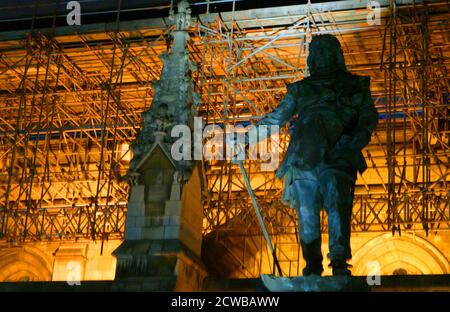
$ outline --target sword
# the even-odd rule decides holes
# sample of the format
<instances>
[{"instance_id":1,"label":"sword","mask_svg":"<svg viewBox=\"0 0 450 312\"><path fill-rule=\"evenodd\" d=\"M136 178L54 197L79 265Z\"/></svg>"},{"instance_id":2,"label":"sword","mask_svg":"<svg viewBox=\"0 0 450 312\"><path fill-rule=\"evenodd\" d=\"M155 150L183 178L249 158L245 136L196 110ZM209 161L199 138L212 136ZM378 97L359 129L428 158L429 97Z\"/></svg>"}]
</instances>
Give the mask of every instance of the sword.
<instances>
[{"instance_id":1,"label":"sword","mask_svg":"<svg viewBox=\"0 0 450 312\"><path fill-rule=\"evenodd\" d=\"M252 201L252 205L255 211L266 241L269 247L271 253L273 257L274 263L277 268L279 275L283 276L282 270L276 255L276 253L271 241L269 234L264 222L260 209L253 191L246 171L244 167L244 160L237 160L237 156L239 152L237 148L237 143L232 141L231 144L236 154L236 158L233 162L239 165L240 170L245 182L247 189ZM244 148L240 143L239 147L243 152Z\"/></svg>"}]
</instances>

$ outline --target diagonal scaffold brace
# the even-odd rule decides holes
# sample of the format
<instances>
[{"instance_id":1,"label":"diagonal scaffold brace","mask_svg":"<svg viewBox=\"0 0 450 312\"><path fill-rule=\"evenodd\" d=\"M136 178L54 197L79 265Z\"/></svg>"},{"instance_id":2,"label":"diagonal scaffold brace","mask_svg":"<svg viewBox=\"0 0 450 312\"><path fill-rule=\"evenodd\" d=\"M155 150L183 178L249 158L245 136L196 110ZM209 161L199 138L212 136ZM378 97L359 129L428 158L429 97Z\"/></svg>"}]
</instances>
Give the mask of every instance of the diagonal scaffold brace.
<instances>
[{"instance_id":1,"label":"diagonal scaffold brace","mask_svg":"<svg viewBox=\"0 0 450 312\"><path fill-rule=\"evenodd\" d=\"M274 261L276 267L280 276L283 276L282 270L276 255L276 252L271 241L268 231L266 227L262 216L261 211L252 188L246 171L244 167L244 160L238 160L237 157L232 161L238 165L245 182L247 190L251 198L252 204L256 214L262 230L263 234L268 245ZM237 144L233 142L231 145L235 151L237 156L239 153L237 146ZM245 148L239 144L239 148L242 152Z\"/></svg>"}]
</instances>

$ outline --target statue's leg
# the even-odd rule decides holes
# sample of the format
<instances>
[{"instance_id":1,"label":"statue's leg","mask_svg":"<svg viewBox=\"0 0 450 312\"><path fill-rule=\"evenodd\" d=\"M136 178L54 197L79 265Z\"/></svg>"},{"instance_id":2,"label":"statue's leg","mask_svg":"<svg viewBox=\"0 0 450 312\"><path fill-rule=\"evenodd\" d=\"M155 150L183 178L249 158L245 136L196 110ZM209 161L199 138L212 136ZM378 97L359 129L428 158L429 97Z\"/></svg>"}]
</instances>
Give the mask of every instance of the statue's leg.
<instances>
[{"instance_id":1,"label":"statue's leg","mask_svg":"<svg viewBox=\"0 0 450 312\"><path fill-rule=\"evenodd\" d=\"M324 202L324 207L328 215L329 247L331 264L333 271L333 275L350 275L351 273L348 267L347 260L351 258L350 235L354 181L349 174L344 171L332 169L329 169L322 172L320 176L320 189Z\"/></svg>"},{"instance_id":2,"label":"statue's leg","mask_svg":"<svg viewBox=\"0 0 450 312\"><path fill-rule=\"evenodd\" d=\"M298 204L297 211L299 219L299 231L303 257L306 262L306 266L303 270L303 276L314 274L321 275L323 271L322 261L323 259L321 251L321 243L320 212L322 205L318 187L318 180L301 179L303 180L294 180L294 188Z\"/></svg>"}]
</instances>

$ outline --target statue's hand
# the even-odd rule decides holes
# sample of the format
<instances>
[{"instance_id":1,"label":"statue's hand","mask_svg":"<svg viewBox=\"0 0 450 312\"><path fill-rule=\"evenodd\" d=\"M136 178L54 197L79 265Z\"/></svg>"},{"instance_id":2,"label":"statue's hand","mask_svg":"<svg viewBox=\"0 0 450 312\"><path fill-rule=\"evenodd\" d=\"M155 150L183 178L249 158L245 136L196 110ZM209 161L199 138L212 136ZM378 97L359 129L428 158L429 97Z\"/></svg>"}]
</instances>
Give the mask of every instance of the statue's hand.
<instances>
[{"instance_id":1,"label":"statue's hand","mask_svg":"<svg viewBox=\"0 0 450 312\"><path fill-rule=\"evenodd\" d=\"M349 146L351 149L360 150L362 149L369 143L370 139L370 133L367 131L361 131L356 133L351 141Z\"/></svg>"}]
</instances>

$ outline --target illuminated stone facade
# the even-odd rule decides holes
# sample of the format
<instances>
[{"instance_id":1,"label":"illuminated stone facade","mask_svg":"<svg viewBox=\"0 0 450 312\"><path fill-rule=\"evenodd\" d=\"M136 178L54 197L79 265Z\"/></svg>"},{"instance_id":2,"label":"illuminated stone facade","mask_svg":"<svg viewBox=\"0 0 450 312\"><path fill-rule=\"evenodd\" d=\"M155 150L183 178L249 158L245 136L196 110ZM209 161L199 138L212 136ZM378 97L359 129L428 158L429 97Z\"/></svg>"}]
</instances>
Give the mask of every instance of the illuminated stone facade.
<instances>
[{"instance_id":1,"label":"illuminated stone facade","mask_svg":"<svg viewBox=\"0 0 450 312\"><path fill-rule=\"evenodd\" d=\"M101 242L84 241L70 242L27 243L19 246L9 246L5 244L0 245L0 281L63 281L74 282L86 280L110 280L114 279L116 267L116 259L112 255L112 251L122 242L119 240L112 240L103 242L103 252L101 255Z\"/></svg>"},{"instance_id":2,"label":"illuminated stone facade","mask_svg":"<svg viewBox=\"0 0 450 312\"><path fill-rule=\"evenodd\" d=\"M116 272L116 259L111 253L121 244L119 240L104 242L103 254L100 253L101 242L84 241L72 242L31 243L15 247L4 244L0 246L0 281L72 281L76 279L77 271L75 265L68 265L72 261L80 265L80 281L107 280L113 280ZM379 263L382 275L393 275L403 273L410 275L433 274L450 274L450 247L447 243L450 239L450 233L446 232L430 233L427 238L421 233L411 234L405 233L400 236L393 237L390 233L363 233L353 234L352 239L353 258L351 262L353 266L353 274L359 276L366 276L374 269L369 265L375 261ZM261 272L270 273L272 269L271 257L265 251L258 251L252 261L245 264L248 271ZM217 264L222 266L224 272L229 272L228 278L245 278L238 269L233 271L231 264L227 260L216 257ZM280 253L286 255L292 260L298 258L298 248L294 240L290 242L286 240ZM281 261L282 268L285 273L289 272L290 267L292 277L296 275L297 267L296 261L286 262ZM186 279L189 274L184 274L180 279L178 290L187 289L191 281ZM187 257L182 256L178 269L187 271L190 261ZM327 254L327 236L323 237L323 253ZM331 270L327 267L328 261L324 259L325 275L331 275ZM301 259L299 263L300 271L304 264Z\"/></svg>"}]
</instances>

